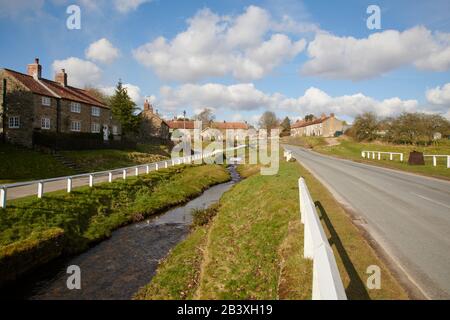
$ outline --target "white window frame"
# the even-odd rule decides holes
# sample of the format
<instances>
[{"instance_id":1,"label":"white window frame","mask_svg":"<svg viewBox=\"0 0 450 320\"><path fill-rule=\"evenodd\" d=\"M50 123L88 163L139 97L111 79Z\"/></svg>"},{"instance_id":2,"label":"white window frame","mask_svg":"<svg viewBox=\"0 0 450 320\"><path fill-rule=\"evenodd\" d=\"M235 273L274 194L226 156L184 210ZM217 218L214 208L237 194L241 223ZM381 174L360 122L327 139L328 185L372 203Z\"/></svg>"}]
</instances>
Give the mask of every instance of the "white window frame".
<instances>
[{"instance_id":1,"label":"white window frame","mask_svg":"<svg viewBox=\"0 0 450 320\"><path fill-rule=\"evenodd\" d=\"M81 130L81 121L78 121L74 120L76 121L71 121L71 125L70 130L73 132L80 132Z\"/></svg>"},{"instance_id":2,"label":"white window frame","mask_svg":"<svg viewBox=\"0 0 450 320\"><path fill-rule=\"evenodd\" d=\"M91 115L96 117L100 117L101 111L100 107L92 106L91 109Z\"/></svg>"},{"instance_id":3,"label":"white window frame","mask_svg":"<svg viewBox=\"0 0 450 320\"><path fill-rule=\"evenodd\" d=\"M94 133L100 133L100 123L93 122L91 125L91 132Z\"/></svg>"},{"instance_id":4,"label":"white window frame","mask_svg":"<svg viewBox=\"0 0 450 320\"><path fill-rule=\"evenodd\" d=\"M50 130L51 128L51 119L46 117L42 117L44 118L41 118L41 129L46 130Z\"/></svg>"},{"instance_id":5,"label":"white window frame","mask_svg":"<svg viewBox=\"0 0 450 320\"><path fill-rule=\"evenodd\" d=\"M81 113L81 104L77 102L71 102L70 104L70 108L72 113Z\"/></svg>"},{"instance_id":6,"label":"white window frame","mask_svg":"<svg viewBox=\"0 0 450 320\"><path fill-rule=\"evenodd\" d=\"M41 102L43 106L51 106L51 99L50 97L42 96Z\"/></svg>"},{"instance_id":7,"label":"white window frame","mask_svg":"<svg viewBox=\"0 0 450 320\"><path fill-rule=\"evenodd\" d=\"M119 126L115 125L113 126L112 127L112 134L114 135L118 135L118 127Z\"/></svg>"},{"instance_id":8,"label":"white window frame","mask_svg":"<svg viewBox=\"0 0 450 320\"><path fill-rule=\"evenodd\" d=\"M16 129L20 128L20 116L10 116L8 119L8 127L11 129Z\"/></svg>"}]
</instances>

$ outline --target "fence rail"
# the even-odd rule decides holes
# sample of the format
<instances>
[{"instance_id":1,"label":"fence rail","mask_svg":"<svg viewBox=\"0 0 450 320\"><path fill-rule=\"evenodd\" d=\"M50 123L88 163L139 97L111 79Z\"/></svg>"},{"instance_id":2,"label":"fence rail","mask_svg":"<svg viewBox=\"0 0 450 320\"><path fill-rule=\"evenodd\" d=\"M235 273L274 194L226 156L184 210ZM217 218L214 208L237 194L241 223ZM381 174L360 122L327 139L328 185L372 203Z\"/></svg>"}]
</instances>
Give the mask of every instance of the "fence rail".
<instances>
[{"instance_id":1,"label":"fence rail","mask_svg":"<svg viewBox=\"0 0 450 320\"><path fill-rule=\"evenodd\" d=\"M437 158L444 157L442 158L447 158L447 168L450 168L450 155L424 155L424 157L432 157L433 159L433 166L437 167Z\"/></svg>"},{"instance_id":2,"label":"fence rail","mask_svg":"<svg viewBox=\"0 0 450 320\"><path fill-rule=\"evenodd\" d=\"M316 208L303 177L298 180L299 189L300 211L301 221L304 225L304 257L313 260L313 277L312 300L348 300L345 291L337 266L335 258L317 213Z\"/></svg>"},{"instance_id":3,"label":"fence rail","mask_svg":"<svg viewBox=\"0 0 450 320\"><path fill-rule=\"evenodd\" d=\"M372 155L372 159L376 159L376 153L377 155L377 159L380 160L382 159L382 155L385 154L389 154L389 159L390 161L394 160L394 155L399 155L400 157L400 161L403 162L404 160L404 155L403 153L395 152L391 152L373 151L362 151L360 155L364 158L370 159Z\"/></svg>"},{"instance_id":4,"label":"fence rail","mask_svg":"<svg viewBox=\"0 0 450 320\"><path fill-rule=\"evenodd\" d=\"M104 171L94 172L68 176L46 179L0 185L0 208L6 209L7 203L8 188L9 189L33 185L37 185L37 197L42 198L45 192L45 184L60 181L66 181L67 185L66 189L68 193L73 192L73 179L87 178L89 187L93 187L95 183L95 179L99 177L108 177L108 183L119 178L126 179L130 176L138 176L144 168L146 174L152 171L157 171L161 168L166 168L183 164L190 164L197 160L201 160L215 156L218 154L228 151L235 150L245 147L245 145L236 146L238 147L217 150L210 152L192 155L158 162L150 163L128 167L120 168ZM129 174L130 170L135 172L133 174Z\"/></svg>"}]
</instances>

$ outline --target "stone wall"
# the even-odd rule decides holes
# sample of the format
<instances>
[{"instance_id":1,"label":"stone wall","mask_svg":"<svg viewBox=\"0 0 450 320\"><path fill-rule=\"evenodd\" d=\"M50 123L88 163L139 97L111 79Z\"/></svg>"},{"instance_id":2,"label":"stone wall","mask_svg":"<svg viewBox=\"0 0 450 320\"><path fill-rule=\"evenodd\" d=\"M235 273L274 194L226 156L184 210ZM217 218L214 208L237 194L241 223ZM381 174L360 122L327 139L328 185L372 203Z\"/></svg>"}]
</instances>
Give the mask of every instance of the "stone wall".
<instances>
[{"instance_id":1,"label":"stone wall","mask_svg":"<svg viewBox=\"0 0 450 320\"><path fill-rule=\"evenodd\" d=\"M25 146L30 147L32 146L32 137L34 117L34 97L32 92L15 79L7 74L2 70L0 70L0 94L2 97L3 89L3 79L6 78L7 82L7 97L6 101L7 109L4 126L5 130L3 133L8 142ZM9 128L8 118L11 116L20 116L20 128Z\"/></svg>"}]
</instances>

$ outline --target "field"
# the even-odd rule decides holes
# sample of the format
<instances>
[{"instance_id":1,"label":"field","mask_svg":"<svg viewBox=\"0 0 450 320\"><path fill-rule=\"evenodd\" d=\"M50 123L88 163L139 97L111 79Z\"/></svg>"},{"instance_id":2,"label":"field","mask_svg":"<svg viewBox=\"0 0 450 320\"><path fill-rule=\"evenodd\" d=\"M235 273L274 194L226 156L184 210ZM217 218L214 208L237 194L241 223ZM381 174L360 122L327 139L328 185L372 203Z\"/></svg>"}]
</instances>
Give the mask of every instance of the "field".
<instances>
[{"instance_id":1,"label":"field","mask_svg":"<svg viewBox=\"0 0 450 320\"><path fill-rule=\"evenodd\" d=\"M314 199L324 227L332 245L347 295L351 299L406 299L407 295L390 273L349 217L326 189L308 172L297 163L281 161L279 174L271 176L262 176L247 166L242 171L249 177L236 185L221 198L216 215L209 224L195 227L189 237L175 248L159 266L157 273L149 285L141 289L136 295L135 299L311 299L312 263L302 257L303 241L303 226L299 220L299 210L297 180L299 176L304 176ZM368 290L365 285L367 267L374 264L382 269L383 285L380 290Z\"/></svg>"},{"instance_id":2,"label":"field","mask_svg":"<svg viewBox=\"0 0 450 320\"><path fill-rule=\"evenodd\" d=\"M291 137L290 140L283 140L286 143L303 146L309 145L314 150L321 153L351 160L410 172L445 179L450 179L450 169L446 167L446 158L438 158L436 168L432 164L432 159L428 157L425 158L425 166L412 166L408 165L408 161L409 153L414 150L428 154L450 155L450 140L441 140L436 145L426 146L398 145L375 142L369 143L357 142L349 138L344 137L333 140L340 144L329 146L324 138L316 137ZM382 161L371 159L366 159L361 156L361 151L381 151L400 152L404 153L404 162L399 162L399 156L394 157L394 161L390 161L388 155L383 155Z\"/></svg>"}]
</instances>

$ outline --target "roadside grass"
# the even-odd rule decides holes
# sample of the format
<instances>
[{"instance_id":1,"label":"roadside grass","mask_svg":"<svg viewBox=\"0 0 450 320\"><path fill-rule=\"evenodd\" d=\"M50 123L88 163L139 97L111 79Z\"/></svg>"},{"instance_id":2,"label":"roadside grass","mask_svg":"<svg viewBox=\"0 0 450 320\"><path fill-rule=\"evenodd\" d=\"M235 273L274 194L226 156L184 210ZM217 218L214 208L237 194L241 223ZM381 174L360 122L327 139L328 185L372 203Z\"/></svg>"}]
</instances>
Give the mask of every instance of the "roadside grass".
<instances>
[{"instance_id":1,"label":"roadside grass","mask_svg":"<svg viewBox=\"0 0 450 320\"><path fill-rule=\"evenodd\" d=\"M297 163L281 161L279 174L271 176L262 176L255 171L225 194L220 201L218 212L209 224L196 228L186 240L178 245L161 264L154 279L136 295L136 299L310 299L312 287L312 261L303 258L303 225L299 222L298 179L301 175L306 179L337 260L338 267L349 299L407 299L407 295L366 240L361 232L324 186L319 183L312 175ZM368 290L365 285L367 277L366 270L371 264L381 267L382 285L380 290Z\"/></svg>"},{"instance_id":2,"label":"roadside grass","mask_svg":"<svg viewBox=\"0 0 450 320\"><path fill-rule=\"evenodd\" d=\"M280 142L285 144L289 144L306 148L314 148L327 145L325 138L321 137L303 137L291 136L287 136L280 139Z\"/></svg>"},{"instance_id":3,"label":"roadside grass","mask_svg":"<svg viewBox=\"0 0 450 320\"><path fill-rule=\"evenodd\" d=\"M171 155L168 146L164 145L138 144L136 150L114 150L110 149L104 150L94 150L72 151L62 151L61 154L75 163L86 172L95 171L100 171L123 167L127 167L135 165L160 161L166 159Z\"/></svg>"},{"instance_id":4,"label":"roadside grass","mask_svg":"<svg viewBox=\"0 0 450 320\"><path fill-rule=\"evenodd\" d=\"M359 162L401 170L424 175L447 179L450 179L450 170L446 165L447 158L437 158L437 167L432 166L432 158L426 157L424 166L415 166L408 165L408 161L409 153L414 150L427 154L450 155L450 140L441 140L437 145L425 146L398 145L379 143L363 143L357 142L351 139L340 139L340 144L335 146L320 146L313 149L317 151L326 154L352 160ZM404 162L400 162L398 158L400 156L395 156L393 161L390 161L388 155L383 155L382 160L361 158L361 151L380 151L403 152L405 157Z\"/></svg>"},{"instance_id":5,"label":"roadside grass","mask_svg":"<svg viewBox=\"0 0 450 320\"><path fill-rule=\"evenodd\" d=\"M12 145L0 143L0 183L11 183L21 181L43 179L74 174L73 170L64 166L56 160L50 155L27 149L18 147Z\"/></svg>"}]
</instances>

